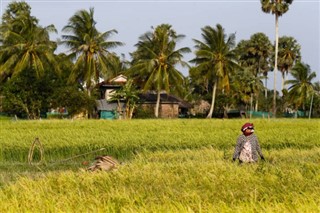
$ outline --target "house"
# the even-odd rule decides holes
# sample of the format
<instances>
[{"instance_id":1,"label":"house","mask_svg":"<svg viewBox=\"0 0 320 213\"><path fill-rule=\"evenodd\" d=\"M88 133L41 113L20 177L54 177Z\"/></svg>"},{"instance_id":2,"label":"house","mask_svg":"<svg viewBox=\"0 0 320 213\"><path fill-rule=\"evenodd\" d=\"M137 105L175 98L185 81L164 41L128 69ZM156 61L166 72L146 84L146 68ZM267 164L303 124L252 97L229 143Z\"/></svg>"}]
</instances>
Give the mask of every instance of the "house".
<instances>
[{"instance_id":1,"label":"house","mask_svg":"<svg viewBox=\"0 0 320 213\"><path fill-rule=\"evenodd\" d=\"M97 112L99 118L104 119L112 119L121 118L123 113L125 109L124 103L120 103L120 107L117 102L111 101L112 94L116 91L120 89L127 81L127 77L123 75L120 75L107 81L103 81L100 83L98 85L100 93L100 99L96 100Z\"/></svg>"},{"instance_id":2,"label":"house","mask_svg":"<svg viewBox=\"0 0 320 213\"><path fill-rule=\"evenodd\" d=\"M116 77L107 81L104 81L99 84L100 95L100 99L96 100L97 108L97 113L99 118L106 119L110 119L121 118L125 111L125 104L122 102L118 103L114 101L111 101L112 94L116 91L120 89L127 81L127 77L123 75L120 75ZM173 95L167 94L166 92L162 92L160 96L160 106L159 117L164 118L172 118L185 117L189 115L189 111L192 106L191 104ZM148 91L150 92L138 94L139 98L137 105L143 109L147 109L153 112L156 105L157 99L157 94L153 91Z\"/></svg>"},{"instance_id":3,"label":"house","mask_svg":"<svg viewBox=\"0 0 320 213\"><path fill-rule=\"evenodd\" d=\"M170 118L187 117L192 106L191 104L173 95L162 92L160 95L160 102L159 117L164 118ZM140 94L139 95L139 103L142 108L146 109L150 109L154 110L156 106L157 99L157 95L155 92L149 91L148 93Z\"/></svg>"},{"instance_id":4,"label":"house","mask_svg":"<svg viewBox=\"0 0 320 213\"><path fill-rule=\"evenodd\" d=\"M111 97L114 92L122 87L127 81L127 77L121 74L121 75L118 76L114 78L107 81L102 81L102 82L98 84L100 92L100 95L101 99L111 100L110 99Z\"/></svg>"}]
</instances>

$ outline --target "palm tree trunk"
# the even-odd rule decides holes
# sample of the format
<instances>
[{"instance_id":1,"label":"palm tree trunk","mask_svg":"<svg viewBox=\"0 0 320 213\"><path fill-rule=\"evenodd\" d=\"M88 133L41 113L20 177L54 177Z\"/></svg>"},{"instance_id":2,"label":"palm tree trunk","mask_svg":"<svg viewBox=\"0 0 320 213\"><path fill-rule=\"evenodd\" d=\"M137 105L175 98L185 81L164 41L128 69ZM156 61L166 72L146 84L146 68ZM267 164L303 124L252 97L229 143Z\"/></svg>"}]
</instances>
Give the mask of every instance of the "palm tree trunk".
<instances>
[{"instance_id":1,"label":"palm tree trunk","mask_svg":"<svg viewBox=\"0 0 320 213\"><path fill-rule=\"evenodd\" d=\"M216 94L217 82L215 82L213 88L212 96L212 100L209 112L207 116L207 118L212 118L213 110L214 110L215 98Z\"/></svg>"},{"instance_id":2,"label":"palm tree trunk","mask_svg":"<svg viewBox=\"0 0 320 213\"><path fill-rule=\"evenodd\" d=\"M86 109L86 116L88 119L92 117L92 113L88 110L90 109ZM91 97L91 90L93 90L89 87L88 86L87 91L88 97Z\"/></svg>"},{"instance_id":3,"label":"palm tree trunk","mask_svg":"<svg viewBox=\"0 0 320 213\"><path fill-rule=\"evenodd\" d=\"M314 95L314 94L313 92L310 105L309 116L308 118L310 119L311 118L312 108L313 101Z\"/></svg>"},{"instance_id":4,"label":"palm tree trunk","mask_svg":"<svg viewBox=\"0 0 320 213\"><path fill-rule=\"evenodd\" d=\"M157 119L159 115L160 101L160 91L157 91L157 99L155 111L155 116Z\"/></svg>"},{"instance_id":5,"label":"palm tree trunk","mask_svg":"<svg viewBox=\"0 0 320 213\"><path fill-rule=\"evenodd\" d=\"M289 79L288 78L289 71L286 71L285 76L285 82ZM284 85L284 89L287 89L287 85L285 84Z\"/></svg>"},{"instance_id":6,"label":"palm tree trunk","mask_svg":"<svg viewBox=\"0 0 320 213\"><path fill-rule=\"evenodd\" d=\"M259 97L259 93L255 94L255 100L256 98L255 107L255 111L258 111L258 107L259 99L258 101Z\"/></svg>"},{"instance_id":7,"label":"palm tree trunk","mask_svg":"<svg viewBox=\"0 0 320 213\"><path fill-rule=\"evenodd\" d=\"M285 71L282 71L282 78L281 91L285 88L284 83L285 85L285 78L286 74Z\"/></svg>"},{"instance_id":8,"label":"palm tree trunk","mask_svg":"<svg viewBox=\"0 0 320 213\"><path fill-rule=\"evenodd\" d=\"M266 77L265 80L265 97L267 100L267 90L268 92L267 85L267 76L264 77Z\"/></svg>"},{"instance_id":9,"label":"palm tree trunk","mask_svg":"<svg viewBox=\"0 0 320 213\"><path fill-rule=\"evenodd\" d=\"M279 15L275 14L275 58L274 75L274 87L273 104L273 116L275 119L276 115L276 99L277 91L276 86L277 70L278 50L278 27L279 29L278 22L278 16Z\"/></svg>"}]
</instances>

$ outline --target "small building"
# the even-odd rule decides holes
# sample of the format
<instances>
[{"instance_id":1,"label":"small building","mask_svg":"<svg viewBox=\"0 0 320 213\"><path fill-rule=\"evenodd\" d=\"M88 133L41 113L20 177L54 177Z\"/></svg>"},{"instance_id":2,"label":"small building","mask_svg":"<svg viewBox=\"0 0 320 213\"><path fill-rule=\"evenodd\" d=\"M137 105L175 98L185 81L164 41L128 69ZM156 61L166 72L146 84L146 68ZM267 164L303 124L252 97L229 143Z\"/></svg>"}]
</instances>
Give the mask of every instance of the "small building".
<instances>
[{"instance_id":1,"label":"small building","mask_svg":"<svg viewBox=\"0 0 320 213\"><path fill-rule=\"evenodd\" d=\"M127 77L123 75L119 75L112 79L99 83L100 99L96 100L97 112L99 118L104 119L114 119L121 118L123 113L125 109L124 103L120 102L120 107L117 102L113 101L111 101L112 94L121 88L127 81Z\"/></svg>"},{"instance_id":2,"label":"small building","mask_svg":"<svg viewBox=\"0 0 320 213\"><path fill-rule=\"evenodd\" d=\"M189 103L173 95L162 92L160 95L159 117L162 118L171 118L188 117L189 113L190 108L191 109L192 105ZM139 95L139 104L140 104L142 108L155 110L157 99L157 94L154 92L149 91L151 92L140 94Z\"/></svg>"},{"instance_id":3,"label":"small building","mask_svg":"<svg viewBox=\"0 0 320 213\"><path fill-rule=\"evenodd\" d=\"M100 119L109 119L107 120L117 119L122 117L122 114L125 108L124 103L121 103L120 101L120 106L118 106L118 103L114 102L109 102L105 99L99 99L101 100L96 100L96 103L98 115Z\"/></svg>"}]
</instances>

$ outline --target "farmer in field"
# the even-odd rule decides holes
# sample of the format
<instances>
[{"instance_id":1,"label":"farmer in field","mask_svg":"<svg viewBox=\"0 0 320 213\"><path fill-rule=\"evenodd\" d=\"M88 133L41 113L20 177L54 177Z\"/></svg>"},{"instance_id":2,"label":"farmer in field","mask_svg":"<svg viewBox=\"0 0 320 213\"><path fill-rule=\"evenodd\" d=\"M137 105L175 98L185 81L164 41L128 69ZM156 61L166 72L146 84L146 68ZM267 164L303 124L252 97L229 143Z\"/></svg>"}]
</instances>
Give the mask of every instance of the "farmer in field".
<instances>
[{"instance_id":1,"label":"farmer in field","mask_svg":"<svg viewBox=\"0 0 320 213\"><path fill-rule=\"evenodd\" d=\"M240 163L244 162L245 163L253 163L258 161L258 155L260 156L263 161L264 157L261 150L258 140L257 136L254 133L254 128L253 123L246 123L242 126L241 131L244 133L238 137L235 149L233 156L233 161L234 161L239 158Z\"/></svg>"}]
</instances>

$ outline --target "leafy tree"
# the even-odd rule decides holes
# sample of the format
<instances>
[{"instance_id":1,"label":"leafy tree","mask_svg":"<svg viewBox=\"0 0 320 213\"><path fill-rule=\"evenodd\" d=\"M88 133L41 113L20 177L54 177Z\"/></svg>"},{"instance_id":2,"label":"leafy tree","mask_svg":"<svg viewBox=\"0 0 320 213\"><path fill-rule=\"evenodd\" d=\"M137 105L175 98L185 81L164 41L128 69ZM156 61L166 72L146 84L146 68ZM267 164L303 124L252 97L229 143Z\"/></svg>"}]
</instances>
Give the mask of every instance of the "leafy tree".
<instances>
[{"instance_id":1,"label":"leafy tree","mask_svg":"<svg viewBox=\"0 0 320 213\"><path fill-rule=\"evenodd\" d=\"M95 106L95 97L91 96L88 96L88 95L85 91L81 90L74 85L64 85L66 86L61 86L56 88L51 97L50 96L51 100L50 104L51 108L59 108L63 107L67 109L68 115L72 117L76 115L81 113L85 113L89 111L92 111Z\"/></svg>"},{"instance_id":2,"label":"leafy tree","mask_svg":"<svg viewBox=\"0 0 320 213\"><path fill-rule=\"evenodd\" d=\"M206 70L201 70L196 68L198 67L191 67L189 70L189 75L191 82L192 85L194 89L193 93L199 94L199 95L203 97L209 93L209 79L205 76Z\"/></svg>"},{"instance_id":3,"label":"leafy tree","mask_svg":"<svg viewBox=\"0 0 320 213\"><path fill-rule=\"evenodd\" d=\"M144 91L149 90L155 90L157 94L157 100L155 110L155 117L159 117L160 95L162 90L168 92L180 90L184 80L184 77L180 71L175 67L179 64L183 66L188 66L187 63L182 60L184 52L185 53L191 52L189 48L185 47L178 49L176 48L177 42L184 38L184 35L179 35L173 30L171 25L165 24L161 24L155 28L153 32L148 32L140 37L140 41L136 44L137 50L131 54L133 59L131 68L129 73L133 79L141 85L142 85Z\"/></svg>"},{"instance_id":4,"label":"leafy tree","mask_svg":"<svg viewBox=\"0 0 320 213\"><path fill-rule=\"evenodd\" d=\"M313 117L318 117L319 119L320 115L320 81L318 81L314 83L314 96L313 103L311 103L311 108L312 110L310 115L310 117L312 113Z\"/></svg>"},{"instance_id":5,"label":"leafy tree","mask_svg":"<svg viewBox=\"0 0 320 213\"><path fill-rule=\"evenodd\" d=\"M294 79L292 80L288 80L287 79L286 84L292 85L289 88L289 92L288 94L290 103L293 104L293 105L296 110L300 107L302 106L305 111L305 104L308 99L314 94L314 87L312 83L312 80L316 77L316 73L315 72L311 72L310 67L309 65L299 62L292 68L292 69L291 73Z\"/></svg>"},{"instance_id":6,"label":"leafy tree","mask_svg":"<svg viewBox=\"0 0 320 213\"><path fill-rule=\"evenodd\" d=\"M54 85L56 77L47 70L40 78L33 72L27 69L25 69L18 74L14 76L5 82L0 88L2 92L4 98L2 103L4 111L12 115L16 115L19 117L30 119L36 119L40 118L41 114L46 113L50 105L50 97L55 87Z\"/></svg>"},{"instance_id":7,"label":"leafy tree","mask_svg":"<svg viewBox=\"0 0 320 213\"><path fill-rule=\"evenodd\" d=\"M2 45L0 48L0 81L3 81L26 70L30 72L35 72L37 77L40 77L45 72L45 67L49 66L58 72L59 68L58 64L55 58L54 52L56 48L56 43L49 40L49 33L56 32L56 30L53 25L42 27L38 25L38 21L35 17L31 16L31 8L26 2L13 2L8 5L7 10L3 13L2 22L0 28L0 37Z\"/></svg>"},{"instance_id":8,"label":"leafy tree","mask_svg":"<svg viewBox=\"0 0 320 213\"><path fill-rule=\"evenodd\" d=\"M273 105L273 112L275 117L276 115L276 98L277 94L276 85L276 79L278 64L277 66L278 60L278 45L279 37L278 33L279 17L286 13L289 9L290 4L292 4L293 0L260 0L261 4L261 8L263 12L267 13L271 13L275 15L275 61L274 70L274 86Z\"/></svg>"},{"instance_id":9,"label":"leafy tree","mask_svg":"<svg viewBox=\"0 0 320 213\"><path fill-rule=\"evenodd\" d=\"M35 119L39 118L41 113L45 113L49 105L49 98L53 90L57 77L56 73L59 73L60 69L54 52L56 48L56 42L50 41L49 34L56 31L53 25L45 27L39 26L38 21L34 16L31 16L31 8L26 2L11 2L2 17L2 22L0 28L0 39L1 43L0 50L0 76L2 95L4 96L3 109L9 113L14 114L31 119Z\"/></svg>"},{"instance_id":10,"label":"leafy tree","mask_svg":"<svg viewBox=\"0 0 320 213\"><path fill-rule=\"evenodd\" d=\"M281 71L282 75L282 86L281 90L285 89L284 88L284 84L290 69L293 67L296 62L301 60L301 55L300 51L301 47L293 37L284 36L279 38L279 51L278 56L279 54L278 61L278 69Z\"/></svg>"},{"instance_id":11,"label":"leafy tree","mask_svg":"<svg viewBox=\"0 0 320 213\"><path fill-rule=\"evenodd\" d=\"M246 68L242 70L239 70L236 74L232 76L231 81L231 93L233 98L238 101L239 104L243 103L248 106L250 103L250 110L253 110L253 97L255 96L257 106L258 103L259 94L264 88L262 81L263 76L255 76L250 69ZM256 107L256 111L258 107L256 106Z\"/></svg>"},{"instance_id":12,"label":"leafy tree","mask_svg":"<svg viewBox=\"0 0 320 213\"><path fill-rule=\"evenodd\" d=\"M95 104L95 96L90 96L84 91L79 82L73 83L68 82L68 79L73 68L73 63L67 55L63 54L58 54L57 58L59 62L61 73L58 78L54 79L54 90L49 98L50 98L50 108L56 109L59 108L66 108L68 115L72 117L78 114L85 113L89 111L93 111Z\"/></svg>"},{"instance_id":13,"label":"leafy tree","mask_svg":"<svg viewBox=\"0 0 320 213\"><path fill-rule=\"evenodd\" d=\"M79 81L83 83L84 87L87 91L90 97L93 89L99 81L99 78L103 76L108 77L111 65L114 58L109 51L111 49L123 45L123 43L116 41L110 41L108 40L110 36L117 32L116 30L112 30L101 33L96 29L96 22L94 19L94 9L91 7L89 11L81 10L75 13L69 20L68 24L63 28L63 32L69 33L62 35L62 44L65 44L71 51L70 57L76 61L70 77L71 82Z\"/></svg>"},{"instance_id":14,"label":"leafy tree","mask_svg":"<svg viewBox=\"0 0 320 213\"><path fill-rule=\"evenodd\" d=\"M272 45L268 37L263 33L254 33L250 38L250 40L243 40L239 42L236 49L239 56L239 64L243 67L249 68L256 78L262 73L265 78L265 98L267 95L267 79L268 73L270 69L270 61L272 50Z\"/></svg>"},{"instance_id":15,"label":"leafy tree","mask_svg":"<svg viewBox=\"0 0 320 213\"><path fill-rule=\"evenodd\" d=\"M209 113L208 112L207 118L211 118L213 113L215 101L217 86L219 85L228 91L229 89L229 76L232 71L239 67L237 66L235 53L233 49L235 45L235 34L231 34L231 35L227 37L221 25L217 23L216 28L209 26L202 28L202 34L203 41L198 40L194 39L196 51L196 58L190 61L196 64L196 68L202 73L211 84L213 84L212 89L212 100Z\"/></svg>"}]
</instances>

